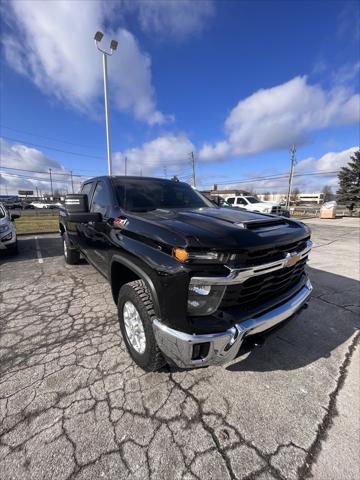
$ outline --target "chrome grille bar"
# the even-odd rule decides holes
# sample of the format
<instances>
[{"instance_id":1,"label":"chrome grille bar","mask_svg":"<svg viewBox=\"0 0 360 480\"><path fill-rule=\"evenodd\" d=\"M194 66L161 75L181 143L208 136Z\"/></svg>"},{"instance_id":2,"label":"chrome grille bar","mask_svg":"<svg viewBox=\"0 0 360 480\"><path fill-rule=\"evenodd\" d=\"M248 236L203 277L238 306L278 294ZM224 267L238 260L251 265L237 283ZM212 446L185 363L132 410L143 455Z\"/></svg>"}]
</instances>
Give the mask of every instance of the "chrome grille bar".
<instances>
[{"instance_id":1,"label":"chrome grille bar","mask_svg":"<svg viewBox=\"0 0 360 480\"><path fill-rule=\"evenodd\" d=\"M244 282L249 278L254 276L266 274L286 267L296 263L308 255L312 247L312 241L308 240L305 247L302 251L287 253L284 258L276 261L252 267L232 269L228 267L230 272L228 276L222 277L193 277L190 283L193 285L226 285L239 284Z\"/></svg>"}]
</instances>

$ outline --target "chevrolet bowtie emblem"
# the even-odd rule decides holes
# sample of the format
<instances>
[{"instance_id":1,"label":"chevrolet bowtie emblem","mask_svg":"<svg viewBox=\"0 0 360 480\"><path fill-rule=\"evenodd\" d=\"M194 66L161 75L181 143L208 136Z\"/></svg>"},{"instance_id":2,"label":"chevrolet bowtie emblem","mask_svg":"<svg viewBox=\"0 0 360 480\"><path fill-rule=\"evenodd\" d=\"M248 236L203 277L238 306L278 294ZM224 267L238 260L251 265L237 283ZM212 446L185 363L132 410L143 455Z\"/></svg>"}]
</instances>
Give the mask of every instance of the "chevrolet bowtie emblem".
<instances>
[{"instance_id":1,"label":"chevrolet bowtie emblem","mask_svg":"<svg viewBox=\"0 0 360 480\"><path fill-rule=\"evenodd\" d=\"M290 257L287 261L285 265L286 267L290 267L296 264L300 259L300 255L297 254Z\"/></svg>"}]
</instances>

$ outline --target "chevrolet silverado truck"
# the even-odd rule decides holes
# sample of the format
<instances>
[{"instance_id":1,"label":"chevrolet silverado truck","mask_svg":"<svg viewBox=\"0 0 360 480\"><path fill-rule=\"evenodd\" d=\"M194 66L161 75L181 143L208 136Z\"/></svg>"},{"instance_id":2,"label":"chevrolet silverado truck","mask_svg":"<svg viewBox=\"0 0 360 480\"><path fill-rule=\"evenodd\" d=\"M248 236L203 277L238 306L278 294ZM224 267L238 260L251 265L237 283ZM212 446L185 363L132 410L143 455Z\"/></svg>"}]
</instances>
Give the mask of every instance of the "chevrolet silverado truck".
<instances>
[{"instance_id":1,"label":"chevrolet silverado truck","mask_svg":"<svg viewBox=\"0 0 360 480\"><path fill-rule=\"evenodd\" d=\"M282 216L289 217L289 211L278 202L263 201L254 196L247 196L242 195L238 196L230 196L225 199L227 203L234 207L241 208L254 212L263 213L269 213Z\"/></svg>"},{"instance_id":2,"label":"chevrolet silverado truck","mask_svg":"<svg viewBox=\"0 0 360 480\"><path fill-rule=\"evenodd\" d=\"M309 227L298 221L231 208L219 208L187 184L179 181L139 177L106 176L91 179L84 183L80 194L67 195L64 208L60 210L60 231L63 241L65 261L70 264L78 264L81 254L109 281L114 301L117 305L120 328L128 351L135 362L147 371L155 371L168 362L184 368L223 364L235 359L245 338L271 329L287 319L304 307L310 296L312 287L305 270L305 265L312 246Z\"/></svg>"}]
</instances>

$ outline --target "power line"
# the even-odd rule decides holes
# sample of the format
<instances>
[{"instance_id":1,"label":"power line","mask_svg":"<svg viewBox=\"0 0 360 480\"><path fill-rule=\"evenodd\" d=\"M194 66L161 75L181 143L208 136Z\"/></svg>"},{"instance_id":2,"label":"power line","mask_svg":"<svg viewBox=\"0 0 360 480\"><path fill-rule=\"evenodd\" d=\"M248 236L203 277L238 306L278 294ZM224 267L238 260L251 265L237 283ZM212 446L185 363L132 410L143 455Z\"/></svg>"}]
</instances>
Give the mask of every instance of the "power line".
<instances>
[{"instance_id":1,"label":"power line","mask_svg":"<svg viewBox=\"0 0 360 480\"><path fill-rule=\"evenodd\" d=\"M47 174L48 174L48 171L38 171L23 169L11 167L2 166L1 164L1 168L3 169L19 171L32 173ZM70 173L58 172L52 170L52 174L68 176L70 175ZM81 177L84 175L74 174L73 175L73 176L80 177Z\"/></svg>"},{"instance_id":2,"label":"power line","mask_svg":"<svg viewBox=\"0 0 360 480\"><path fill-rule=\"evenodd\" d=\"M281 174L265 176L262 176L245 179L227 181L225 182L217 182L217 185L227 185L243 183L247 183L253 181L257 181L270 180L275 179L288 178L288 173L285 173ZM303 176L319 175L322 176L338 174L340 172L337 170L335 171L326 171L310 172L294 174L294 177Z\"/></svg>"},{"instance_id":3,"label":"power line","mask_svg":"<svg viewBox=\"0 0 360 480\"><path fill-rule=\"evenodd\" d=\"M19 142L33 146L46 149L68 154L88 158L93 158L103 160L103 157L86 154L78 152L74 152L61 149L48 146L19 139L3 135L2 137L8 140L15 142Z\"/></svg>"},{"instance_id":4,"label":"power line","mask_svg":"<svg viewBox=\"0 0 360 480\"><path fill-rule=\"evenodd\" d=\"M64 140L46 136L39 134L28 132L21 130L12 128L2 124L0 124L0 127L15 132L37 137L42 138L60 143L68 144L82 148L94 148L94 146L91 146L87 145L87 146L71 142Z\"/></svg>"},{"instance_id":5,"label":"power line","mask_svg":"<svg viewBox=\"0 0 360 480\"><path fill-rule=\"evenodd\" d=\"M9 177L28 179L40 181L49 182L49 172L42 172L43 175L46 175L46 177L42 177L23 174L14 174L7 172L1 172L0 170L0 174L4 176L11 176ZM57 183L71 183L71 175L69 172L68 179L55 179L53 180ZM77 176L79 181L81 182L90 177L82 176ZM53 176L53 171L52 174Z\"/></svg>"}]
</instances>

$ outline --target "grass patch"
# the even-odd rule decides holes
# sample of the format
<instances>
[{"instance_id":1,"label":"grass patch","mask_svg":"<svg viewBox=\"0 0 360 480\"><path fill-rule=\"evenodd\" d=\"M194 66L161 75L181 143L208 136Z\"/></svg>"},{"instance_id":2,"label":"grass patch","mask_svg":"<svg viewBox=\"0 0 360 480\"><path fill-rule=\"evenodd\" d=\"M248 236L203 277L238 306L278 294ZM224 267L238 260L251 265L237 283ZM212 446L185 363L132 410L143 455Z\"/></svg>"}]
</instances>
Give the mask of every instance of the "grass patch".
<instances>
[{"instance_id":1,"label":"grass patch","mask_svg":"<svg viewBox=\"0 0 360 480\"><path fill-rule=\"evenodd\" d=\"M15 220L17 234L26 234L49 233L58 232L59 228L59 217L57 213L53 215L48 214L40 215L42 214L32 215L25 215Z\"/></svg>"}]
</instances>

